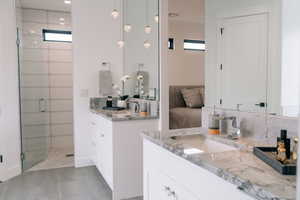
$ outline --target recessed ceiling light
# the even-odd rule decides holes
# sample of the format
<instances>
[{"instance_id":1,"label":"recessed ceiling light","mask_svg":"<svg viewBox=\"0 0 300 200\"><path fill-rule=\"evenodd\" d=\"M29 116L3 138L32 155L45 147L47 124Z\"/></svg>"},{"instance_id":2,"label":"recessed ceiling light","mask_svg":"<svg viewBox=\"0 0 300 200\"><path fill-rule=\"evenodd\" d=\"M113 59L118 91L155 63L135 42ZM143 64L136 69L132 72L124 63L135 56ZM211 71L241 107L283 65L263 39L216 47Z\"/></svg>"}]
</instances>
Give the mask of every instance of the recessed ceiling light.
<instances>
[{"instance_id":1,"label":"recessed ceiling light","mask_svg":"<svg viewBox=\"0 0 300 200\"><path fill-rule=\"evenodd\" d=\"M67 4L71 4L71 0L64 0L64 3Z\"/></svg>"},{"instance_id":2,"label":"recessed ceiling light","mask_svg":"<svg viewBox=\"0 0 300 200\"><path fill-rule=\"evenodd\" d=\"M65 19L61 17L59 20L62 21L66 20Z\"/></svg>"}]
</instances>

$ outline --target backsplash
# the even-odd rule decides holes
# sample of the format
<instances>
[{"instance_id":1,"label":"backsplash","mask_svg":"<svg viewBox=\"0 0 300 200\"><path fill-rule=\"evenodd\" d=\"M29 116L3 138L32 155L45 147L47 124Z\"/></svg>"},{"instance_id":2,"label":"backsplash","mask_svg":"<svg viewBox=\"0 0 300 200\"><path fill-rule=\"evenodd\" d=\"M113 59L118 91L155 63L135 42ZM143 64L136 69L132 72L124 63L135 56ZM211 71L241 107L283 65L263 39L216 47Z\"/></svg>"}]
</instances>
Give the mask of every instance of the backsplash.
<instances>
[{"instance_id":1,"label":"backsplash","mask_svg":"<svg viewBox=\"0 0 300 200\"><path fill-rule=\"evenodd\" d=\"M280 129L287 129L289 137L293 137L298 136L298 118L291 118L280 116L267 115L267 116L263 113L255 113L245 112L233 111L221 109L216 109L216 112L222 115L229 116L236 116L240 122L241 129L243 137L252 137L256 139L265 139L267 138L274 139L280 135ZM202 126L208 129L208 124L209 114L213 113L213 108L205 107L202 110Z\"/></svg>"}]
</instances>

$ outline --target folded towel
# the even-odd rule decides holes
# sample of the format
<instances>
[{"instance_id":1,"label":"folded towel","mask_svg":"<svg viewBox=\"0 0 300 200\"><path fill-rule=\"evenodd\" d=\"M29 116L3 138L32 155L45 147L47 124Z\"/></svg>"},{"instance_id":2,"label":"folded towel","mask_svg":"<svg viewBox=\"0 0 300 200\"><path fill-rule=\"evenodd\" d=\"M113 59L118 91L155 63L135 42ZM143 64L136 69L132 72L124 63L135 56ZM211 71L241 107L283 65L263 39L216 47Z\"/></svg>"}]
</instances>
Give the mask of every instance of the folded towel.
<instances>
[{"instance_id":1,"label":"folded towel","mask_svg":"<svg viewBox=\"0 0 300 200\"><path fill-rule=\"evenodd\" d=\"M111 71L107 70L101 70L99 73L99 92L100 96L107 96L112 95L113 91L112 93L112 87L113 85L112 80L112 76Z\"/></svg>"}]
</instances>

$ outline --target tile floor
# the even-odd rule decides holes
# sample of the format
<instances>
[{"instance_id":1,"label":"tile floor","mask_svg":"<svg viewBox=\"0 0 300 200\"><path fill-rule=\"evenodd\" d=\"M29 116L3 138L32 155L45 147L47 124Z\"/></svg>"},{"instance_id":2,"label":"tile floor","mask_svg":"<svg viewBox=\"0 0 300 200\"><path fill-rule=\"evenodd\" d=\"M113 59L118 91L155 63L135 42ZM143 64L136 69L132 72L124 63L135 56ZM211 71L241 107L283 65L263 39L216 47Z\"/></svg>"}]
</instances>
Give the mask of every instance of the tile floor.
<instances>
[{"instance_id":1,"label":"tile floor","mask_svg":"<svg viewBox=\"0 0 300 200\"><path fill-rule=\"evenodd\" d=\"M74 157L66 157L67 154L73 154L74 151L71 149L51 149L48 154L48 156L46 160L36 165L27 171L34 171L50 169L54 169L68 167L73 167L74 165Z\"/></svg>"},{"instance_id":2,"label":"tile floor","mask_svg":"<svg viewBox=\"0 0 300 200\"><path fill-rule=\"evenodd\" d=\"M86 167L84 168L64 168L48 170L35 171L27 172L22 175L8 181L0 184L0 200L110 200L112 199L110 190L101 176L98 172L95 167Z\"/></svg>"}]
</instances>

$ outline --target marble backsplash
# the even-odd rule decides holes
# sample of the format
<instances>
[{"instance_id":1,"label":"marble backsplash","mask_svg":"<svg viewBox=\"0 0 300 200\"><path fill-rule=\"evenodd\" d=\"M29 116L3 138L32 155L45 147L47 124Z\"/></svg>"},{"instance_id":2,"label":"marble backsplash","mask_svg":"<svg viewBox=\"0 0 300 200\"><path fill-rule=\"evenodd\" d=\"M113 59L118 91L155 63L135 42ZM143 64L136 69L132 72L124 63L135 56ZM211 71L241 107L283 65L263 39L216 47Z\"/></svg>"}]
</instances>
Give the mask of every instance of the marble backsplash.
<instances>
[{"instance_id":1,"label":"marble backsplash","mask_svg":"<svg viewBox=\"0 0 300 200\"><path fill-rule=\"evenodd\" d=\"M296 118L285 117L281 116L267 115L263 113L255 113L245 112L233 111L221 109L216 109L217 113L223 116L236 116L240 124L241 132L244 137L252 137L256 139L274 139L280 135L280 130L285 129L288 131L288 137L293 137L298 136L298 119ZM202 110L202 125L204 128L208 128L209 114L213 113L213 108L205 107Z\"/></svg>"}]
</instances>

